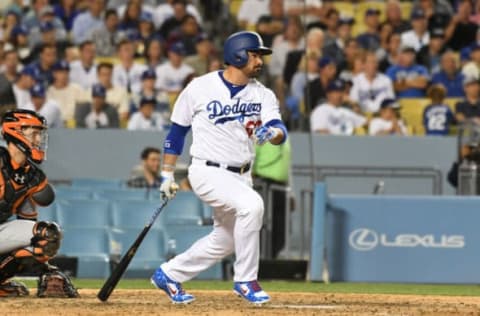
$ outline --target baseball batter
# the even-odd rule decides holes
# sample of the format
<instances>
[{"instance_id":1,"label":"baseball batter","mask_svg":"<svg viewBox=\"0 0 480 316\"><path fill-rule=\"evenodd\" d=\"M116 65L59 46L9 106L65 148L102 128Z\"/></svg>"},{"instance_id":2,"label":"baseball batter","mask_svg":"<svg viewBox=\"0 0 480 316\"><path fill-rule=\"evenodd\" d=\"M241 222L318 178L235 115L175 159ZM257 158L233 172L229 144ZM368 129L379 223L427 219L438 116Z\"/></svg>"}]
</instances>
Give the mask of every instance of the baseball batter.
<instances>
[{"instance_id":1,"label":"baseball batter","mask_svg":"<svg viewBox=\"0 0 480 316\"><path fill-rule=\"evenodd\" d=\"M65 296L74 297L79 296L68 277L53 266L48 264L48 260L54 256L59 248L62 234L58 225L52 222L36 221L37 216L36 205L46 206L52 203L54 199L54 193L44 173L33 164L43 162L45 153L47 134L46 135L47 123L45 119L34 111L26 110L16 110L7 112L3 117L2 124L2 133L7 143L7 148L0 146L0 297L15 297L28 295L29 291L22 283L9 280L15 274L25 271L40 273L40 280L37 295L41 297L50 296ZM51 291L50 282L63 285L59 289ZM12 215L16 216L15 220L9 220Z\"/></svg>"},{"instance_id":2,"label":"baseball batter","mask_svg":"<svg viewBox=\"0 0 480 316\"><path fill-rule=\"evenodd\" d=\"M152 284L165 291L173 303L188 303L194 300L193 296L185 292L180 283L191 279L226 256L235 253L236 259L234 266L234 292L253 304L263 304L270 300L269 295L263 291L257 281L259 258L259 236L264 209L263 201L260 195L253 190L250 170L254 159L254 142L261 145L268 141L273 144L282 144L287 136L287 130L281 120L278 102L274 94L255 79L262 69L263 64L262 55L271 54L272 50L264 46L258 33L242 31L231 35L224 43L224 58L226 70L212 72L195 79L181 92L175 104L171 119L173 124L164 144L161 191L163 196L169 199L173 198L178 187L173 177L176 160L182 152L185 134L192 128L193 141L190 151L192 162L189 168L189 179L194 192L214 209L214 227L211 233L197 241L186 251L160 266L151 278Z\"/></svg>"}]
</instances>

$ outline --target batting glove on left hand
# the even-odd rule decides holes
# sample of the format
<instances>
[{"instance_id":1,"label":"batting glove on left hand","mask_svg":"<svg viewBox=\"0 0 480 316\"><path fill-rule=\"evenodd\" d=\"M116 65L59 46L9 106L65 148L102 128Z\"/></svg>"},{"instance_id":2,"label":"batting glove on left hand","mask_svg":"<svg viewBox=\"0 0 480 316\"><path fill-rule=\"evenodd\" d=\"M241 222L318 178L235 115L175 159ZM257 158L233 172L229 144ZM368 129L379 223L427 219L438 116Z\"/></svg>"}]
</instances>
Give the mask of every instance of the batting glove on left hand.
<instances>
[{"instance_id":1,"label":"batting glove on left hand","mask_svg":"<svg viewBox=\"0 0 480 316\"><path fill-rule=\"evenodd\" d=\"M159 189L161 194L161 198L164 200L167 199L169 200L174 198L179 187L177 183L175 183L175 178L174 180L173 172L163 172L162 171L161 176L162 181Z\"/></svg>"},{"instance_id":2,"label":"batting glove on left hand","mask_svg":"<svg viewBox=\"0 0 480 316\"><path fill-rule=\"evenodd\" d=\"M254 135L255 140L258 145L262 145L273 138L277 135L277 131L273 128L265 126L261 126L255 130Z\"/></svg>"}]
</instances>

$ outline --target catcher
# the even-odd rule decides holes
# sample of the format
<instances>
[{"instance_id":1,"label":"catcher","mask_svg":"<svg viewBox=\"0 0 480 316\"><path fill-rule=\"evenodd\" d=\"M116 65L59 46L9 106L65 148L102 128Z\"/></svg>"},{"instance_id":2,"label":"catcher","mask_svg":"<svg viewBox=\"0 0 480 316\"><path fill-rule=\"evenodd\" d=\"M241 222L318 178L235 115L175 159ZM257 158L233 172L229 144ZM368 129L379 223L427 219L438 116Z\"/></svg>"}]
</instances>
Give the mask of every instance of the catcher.
<instances>
[{"instance_id":1,"label":"catcher","mask_svg":"<svg viewBox=\"0 0 480 316\"><path fill-rule=\"evenodd\" d=\"M36 221L37 217L36 205L46 206L52 203L55 196L52 187L48 184L46 176L36 165L44 160L47 142L47 124L45 119L37 113L27 110L13 110L4 114L2 122L2 134L8 147L0 147L0 297L14 297L25 296L30 293L24 284L9 279L19 272L32 272L39 275L37 297L77 297L78 293L67 276L56 267L48 263L49 259L55 256L59 248L62 237L62 233L59 226L53 222ZM12 216L17 217L10 220Z\"/></svg>"}]
</instances>

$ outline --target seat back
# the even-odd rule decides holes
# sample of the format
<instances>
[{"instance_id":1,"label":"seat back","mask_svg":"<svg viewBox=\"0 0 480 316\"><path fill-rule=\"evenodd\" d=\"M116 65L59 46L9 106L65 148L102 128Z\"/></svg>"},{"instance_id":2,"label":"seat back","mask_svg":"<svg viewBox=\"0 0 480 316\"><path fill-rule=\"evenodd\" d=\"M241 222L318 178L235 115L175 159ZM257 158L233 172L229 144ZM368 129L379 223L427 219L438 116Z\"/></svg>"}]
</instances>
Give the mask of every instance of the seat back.
<instances>
[{"instance_id":1,"label":"seat back","mask_svg":"<svg viewBox=\"0 0 480 316\"><path fill-rule=\"evenodd\" d=\"M160 207L160 201L140 201L126 200L124 201L114 201L112 204L112 223L114 228L132 228L138 231L145 226L152 216L156 208ZM164 221L166 209L165 208L154 223L152 227L158 229L162 229L164 226Z\"/></svg>"},{"instance_id":2,"label":"seat back","mask_svg":"<svg viewBox=\"0 0 480 316\"><path fill-rule=\"evenodd\" d=\"M58 212L57 212L59 224L63 227L90 227L103 228L111 226L111 221L110 202L106 200L75 200L59 200L58 202Z\"/></svg>"}]
</instances>

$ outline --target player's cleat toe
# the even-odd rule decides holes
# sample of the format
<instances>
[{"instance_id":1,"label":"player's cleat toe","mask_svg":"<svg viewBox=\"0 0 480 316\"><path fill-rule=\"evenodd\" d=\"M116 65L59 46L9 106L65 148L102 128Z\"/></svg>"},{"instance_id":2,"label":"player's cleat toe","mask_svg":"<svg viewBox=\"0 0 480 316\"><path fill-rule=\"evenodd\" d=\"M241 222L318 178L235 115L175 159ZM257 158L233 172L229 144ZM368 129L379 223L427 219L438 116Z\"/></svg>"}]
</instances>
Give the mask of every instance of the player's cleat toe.
<instances>
[{"instance_id":1,"label":"player's cleat toe","mask_svg":"<svg viewBox=\"0 0 480 316\"><path fill-rule=\"evenodd\" d=\"M193 302L195 299L193 295L186 293L179 282L175 282L167 276L161 268L158 268L154 273L151 279L151 283L156 287L164 291L169 297L173 304L187 304Z\"/></svg>"},{"instance_id":2,"label":"player's cleat toe","mask_svg":"<svg viewBox=\"0 0 480 316\"><path fill-rule=\"evenodd\" d=\"M27 296L29 295L29 291L28 289L23 283L15 281L7 281L1 284L0 285L0 297L18 297Z\"/></svg>"},{"instance_id":3,"label":"player's cleat toe","mask_svg":"<svg viewBox=\"0 0 480 316\"><path fill-rule=\"evenodd\" d=\"M260 286L257 281L252 281L248 282L234 282L234 292L239 296L243 298L249 302L253 304L260 305L266 303L270 301L270 297Z\"/></svg>"}]
</instances>

